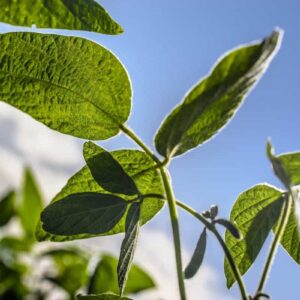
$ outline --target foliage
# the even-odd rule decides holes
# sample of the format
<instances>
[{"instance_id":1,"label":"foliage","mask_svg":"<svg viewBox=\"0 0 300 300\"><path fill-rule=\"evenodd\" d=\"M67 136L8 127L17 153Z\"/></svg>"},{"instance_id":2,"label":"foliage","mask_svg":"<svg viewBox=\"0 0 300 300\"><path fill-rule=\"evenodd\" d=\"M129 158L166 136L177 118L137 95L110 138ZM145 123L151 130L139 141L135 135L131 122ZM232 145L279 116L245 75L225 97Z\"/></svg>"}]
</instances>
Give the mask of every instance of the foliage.
<instances>
[{"instance_id":1,"label":"foliage","mask_svg":"<svg viewBox=\"0 0 300 300\"><path fill-rule=\"evenodd\" d=\"M277 247L281 243L291 257L299 264L300 239L295 211L298 194L295 185L300 184L300 153L292 153L276 156L270 143L267 144L267 154L275 174L281 180L285 191L266 184L258 184L239 195L231 211L230 220L219 218L218 206L214 206L201 214L184 203L176 201L167 167L173 157L181 155L211 139L231 120L252 88L259 80L270 64L280 46L282 35L281 30L275 30L261 41L242 46L229 52L218 61L210 73L190 90L181 103L168 115L155 135L155 147L163 159L157 157L126 124L131 108L132 88L126 69L112 52L84 38L33 33L9 33L0 35L0 79L1 100L21 110L47 126L62 133L90 140L102 140L110 138L121 132L128 136L140 147L141 151L123 149L111 152L89 141L85 143L83 153L86 165L69 179L65 186L42 212L36 231L37 240L66 241L125 232L118 262L104 255L89 280L87 273L87 259L76 251L63 249L44 254L51 256L60 271L56 277L47 278L73 295L81 285L89 281L87 295L78 295L78 299L127 299L123 294L137 292L155 285L148 275L143 275L132 264L140 227L154 217L167 201L172 225L178 282L181 299L186 299L184 277L188 279L194 276L203 262L208 234L214 235L222 247L225 257L225 273L228 288L236 281L243 300L266 298L264 288ZM1 5L11 12L10 19L0 14L2 20L23 25L40 24L40 26L94 30L101 33L116 34L122 31L101 6L91 0L55 1L50 6L47 0L34 2L22 0ZM177 206L181 206L204 225L190 262L183 273ZM274 236L256 293L249 297L242 277L255 261L266 239L273 230ZM33 211L33 224L40 206L38 189L32 183L31 175L27 174L23 196L31 193L32 197L19 211L26 237L32 237L33 226L28 224L28 210ZM1 215L1 222L5 225L16 212L13 194L8 194L0 204L7 207ZM19 250L19 244L12 240L6 240L5 244ZM219 231L220 226L226 230L225 241ZM66 264L62 259L66 256L71 258L72 264Z\"/></svg>"}]
</instances>

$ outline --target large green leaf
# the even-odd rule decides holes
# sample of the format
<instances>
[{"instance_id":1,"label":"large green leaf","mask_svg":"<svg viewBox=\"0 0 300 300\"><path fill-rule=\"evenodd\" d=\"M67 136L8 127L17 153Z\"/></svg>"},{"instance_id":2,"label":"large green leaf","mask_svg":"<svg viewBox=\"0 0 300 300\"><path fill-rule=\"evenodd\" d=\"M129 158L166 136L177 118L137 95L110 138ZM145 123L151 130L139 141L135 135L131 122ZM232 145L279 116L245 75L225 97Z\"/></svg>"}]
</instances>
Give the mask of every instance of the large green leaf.
<instances>
[{"instance_id":1,"label":"large green leaf","mask_svg":"<svg viewBox=\"0 0 300 300\"><path fill-rule=\"evenodd\" d=\"M72 299L74 294L78 290L85 285L88 279L88 258L86 254L81 251L77 249L55 249L42 254L44 256L51 257L55 264L56 270L56 274L53 276L48 276L46 279L54 283L62 288L69 293Z\"/></svg>"},{"instance_id":2,"label":"large green leaf","mask_svg":"<svg viewBox=\"0 0 300 300\"><path fill-rule=\"evenodd\" d=\"M43 208L43 201L36 181L30 169L26 168L24 171L22 191L22 197L21 202L19 208L19 214L21 223L25 232L25 235L29 237L34 237L35 230L39 220L40 214Z\"/></svg>"},{"instance_id":3,"label":"large green leaf","mask_svg":"<svg viewBox=\"0 0 300 300\"><path fill-rule=\"evenodd\" d=\"M69 195L59 201L52 203L44 209L41 215L42 226L45 231L57 235L66 235L64 236L83 234L92 234L96 235L105 233L111 230L117 224L124 214L127 208L127 202L121 198L114 195L96 193L88 192Z\"/></svg>"},{"instance_id":4,"label":"large green leaf","mask_svg":"<svg viewBox=\"0 0 300 300\"><path fill-rule=\"evenodd\" d=\"M106 139L115 135L119 132L119 128L128 118L131 105L131 88L129 79L126 71L120 62L111 52L97 44L82 38L24 32L22 33L9 33L0 35L0 100L12 105L25 112L52 129L81 138L96 140Z\"/></svg>"},{"instance_id":5,"label":"large green leaf","mask_svg":"<svg viewBox=\"0 0 300 300\"><path fill-rule=\"evenodd\" d=\"M6 225L14 214L15 212L15 193L14 191L10 191L1 199L0 204L0 226L2 226Z\"/></svg>"},{"instance_id":6,"label":"large green leaf","mask_svg":"<svg viewBox=\"0 0 300 300\"><path fill-rule=\"evenodd\" d=\"M91 142L86 142L84 145L84 151L83 151L86 162L96 182L102 187L106 190L113 193L119 193L127 195L133 195L138 194L137 188L132 178L125 172L123 168L113 157L109 152Z\"/></svg>"},{"instance_id":7,"label":"large green leaf","mask_svg":"<svg viewBox=\"0 0 300 300\"><path fill-rule=\"evenodd\" d=\"M95 31L99 33L110 34L118 34L123 32L123 30L95 0L53 0L49 1L45 0L0 0L0 22L6 22L14 25L29 26L35 25L40 28L52 28L71 29Z\"/></svg>"},{"instance_id":8,"label":"large green leaf","mask_svg":"<svg viewBox=\"0 0 300 300\"><path fill-rule=\"evenodd\" d=\"M104 293L106 294L92 295L79 295L78 294L77 299L94 300L133 300L133 299L126 297L121 297L115 294L109 293Z\"/></svg>"},{"instance_id":9,"label":"large green leaf","mask_svg":"<svg viewBox=\"0 0 300 300\"><path fill-rule=\"evenodd\" d=\"M119 293L118 283L117 276L117 271L118 259L113 257L109 255L103 255L95 270L90 282L88 292L91 294L100 294L106 292ZM148 289L155 287L155 284L152 278L142 269L137 265L133 264L129 272L125 289L123 294L135 294Z\"/></svg>"},{"instance_id":10,"label":"large green leaf","mask_svg":"<svg viewBox=\"0 0 300 300\"><path fill-rule=\"evenodd\" d=\"M111 155L120 163L127 174L133 178L140 192L143 194L153 193L158 194L164 194L164 190L159 172L154 168L155 164L152 159L148 157L148 155L141 151L135 150L119 150L111 152ZM107 193L94 179L88 167L84 166L81 170L71 177L66 185L58 195L53 200L53 202L57 202L71 194L85 192ZM165 201L154 198L147 198L143 200L141 211L141 225L144 224L156 215L164 205ZM73 236L57 236L49 234L42 230L40 222L36 234L38 240L43 241L43 240L64 241L81 238L87 238L95 235L86 234ZM126 216L124 216L116 226L109 232L104 235L113 234L125 231L125 222ZM131 199L130 197L121 195L121 197L127 200Z\"/></svg>"},{"instance_id":11,"label":"large green leaf","mask_svg":"<svg viewBox=\"0 0 300 300\"><path fill-rule=\"evenodd\" d=\"M141 203L133 203L130 207L126 218L125 229L125 236L122 242L119 260L117 268L118 278L118 283L121 296L124 291L126 284L127 279L131 266L135 251L139 232L140 224L140 217Z\"/></svg>"},{"instance_id":12,"label":"large green leaf","mask_svg":"<svg viewBox=\"0 0 300 300\"><path fill-rule=\"evenodd\" d=\"M238 240L227 231L225 235L225 242L231 253L239 270L242 275L249 269L259 253L268 235L279 218L282 205L282 192L275 188L265 184L260 184L251 188L240 194L232 209L230 218L231 222L236 224L243 237L241 240ZM227 286L231 287L235 280L227 260L225 258L225 263L224 265L227 282Z\"/></svg>"},{"instance_id":13,"label":"large green leaf","mask_svg":"<svg viewBox=\"0 0 300 300\"><path fill-rule=\"evenodd\" d=\"M218 62L209 75L197 84L192 89L185 97L182 103L173 110L163 123L158 132L155 138L155 142L156 148L161 155L165 157L169 157L179 155L201 144L209 139L217 133L233 116L243 101L246 95L258 80L269 64L279 46L281 38L281 31L274 31L272 34L261 42L241 47L228 53Z\"/></svg>"}]
</instances>

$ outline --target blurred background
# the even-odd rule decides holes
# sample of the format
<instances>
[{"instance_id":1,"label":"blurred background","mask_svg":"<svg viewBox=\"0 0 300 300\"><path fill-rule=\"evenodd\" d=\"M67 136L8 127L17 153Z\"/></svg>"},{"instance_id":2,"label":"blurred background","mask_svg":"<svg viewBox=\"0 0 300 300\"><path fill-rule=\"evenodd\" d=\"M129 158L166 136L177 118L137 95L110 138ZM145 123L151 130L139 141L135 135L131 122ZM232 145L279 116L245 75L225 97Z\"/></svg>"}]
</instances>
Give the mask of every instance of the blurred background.
<instances>
[{"instance_id":1,"label":"blurred background","mask_svg":"<svg viewBox=\"0 0 300 300\"><path fill-rule=\"evenodd\" d=\"M219 204L220 216L228 217L232 206L239 193L258 183L266 182L282 187L274 176L265 154L266 138L271 138L277 153L300 150L299 130L300 96L299 84L300 72L300 47L299 26L300 2L295 0L281 1L196 0L176 1L101 0L101 3L126 31L121 36L106 36L94 33L35 29L35 31L78 35L92 40L112 50L122 61L130 75L134 92L132 112L128 123L145 142L153 148L153 137L162 120L175 105L179 103L189 88L208 73L219 56L238 45L261 39L271 33L275 26L285 31L282 47L263 78L249 96L230 124L214 139L185 155L175 159L170 166L176 197L200 211L206 210L212 204ZM84 165L81 150L84 141L52 131L19 111L0 102L0 188L3 193L12 187L20 185L23 166L30 165L40 185L44 198L48 202L63 186L69 177ZM145 292L134 298L145 300L162 299L171 300L178 299L175 267L168 211L166 207L157 217L142 228L136 257L136 261L153 275L158 286L156 290ZM204 264L197 276L187 283L189 299L239 299L239 293L235 285L229 292L226 288L223 272L223 254L213 237L209 236L208 247ZM297 300L300 268L280 247L266 289L274 300ZM184 250L184 262L188 261L202 228L199 223L183 212L180 212L180 227ZM97 251L106 250L117 255L122 237L116 236L79 242L92 247ZM270 238L253 266L245 276L250 292L254 292L257 284L270 242ZM100 144L110 150L136 147L125 137L121 135ZM0 32L27 30L0 23Z\"/></svg>"}]
</instances>

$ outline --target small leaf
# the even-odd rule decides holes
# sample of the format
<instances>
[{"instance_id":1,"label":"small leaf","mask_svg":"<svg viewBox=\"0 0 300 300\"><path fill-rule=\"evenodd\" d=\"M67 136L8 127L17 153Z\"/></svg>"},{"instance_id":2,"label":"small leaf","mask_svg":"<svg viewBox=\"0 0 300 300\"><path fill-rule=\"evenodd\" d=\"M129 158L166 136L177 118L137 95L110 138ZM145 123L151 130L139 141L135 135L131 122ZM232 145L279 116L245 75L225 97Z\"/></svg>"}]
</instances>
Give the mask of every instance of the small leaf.
<instances>
[{"instance_id":1,"label":"small leaf","mask_svg":"<svg viewBox=\"0 0 300 300\"><path fill-rule=\"evenodd\" d=\"M83 38L67 36L43 34L28 32L20 32L0 34L0 80L1 100L23 111L38 121L59 132L72 135L76 137L94 140L101 140L109 138L118 134L121 126L126 121L130 113L131 101L131 87L128 75L122 64L111 52L97 44Z\"/></svg>"},{"instance_id":2,"label":"small leaf","mask_svg":"<svg viewBox=\"0 0 300 300\"><path fill-rule=\"evenodd\" d=\"M285 186L288 190L291 184L290 179L285 168L282 164L280 160L275 156L273 147L272 146L270 141L268 141L267 146L267 155L271 163L275 174L281 181Z\"/></svg>"},{"instance_id":3,"label":"small leaf","mask_svg":"<svg viewBox=\"0 0 300 300\"><path fill-rule=\"evenodd\" d=\"M155 138L155 145L158 152L163 156L168 158L182 154L194 148L208 140L220 131L229 121L234 115L246 96L267 68L278 48L280 44L282 33L275 30L272 34L261 42L241 47L233 50L228 53L218 62L209 75L194 86L184 99L182 103L174 109L171 113L165 120L159 130Z\"/></svg>"},{"instance_id":4,"label":"small leaf","mask_svg":"<svg viewBox=\"0 0 300 300\"><path fill-rule=\"evenodd\" d=\"M33 245L32 239L24 238L19 238L12 236L5 236L1 239L0 240L0 248L3 249L9 249L10 251L17 252L29 252L31 249L32 243Z\"/></svg>"},{"instance_id":5,"label":"small leaf","mask_svg":"<svg viewBox=\"0 0 300 300\"><path fill-rule=\"evenodd\" d=\"M190 262L186 268L184 272L185 278L188 279L192 278L200 268L203 261L204 256L206 248L206 241L207 239L206 228L204 228L200 236Z\"/></svg>"},{"instance_id":6,"label":"small leaf","mask_svg":"<svg viewBox=\"0 0 300 300\"><path fill-rule=\"evenodd\" d=\"M3 226L7 224L13 216L15 212L15 200L16 196L14 191L10 191L1 199L0 204L0 226Z\"/></svg>"},{"instance_id":7,"label":"small leaf","mask_svg":"<svg viewBox=\"0 0 300 300\"><path fill-rule=\"evenodd\" d=\"M87 233L90 234L99 234L104 233L112 229L119 221L125 213L128 203L118 196L96 193L79 193L77 194L70 195L65 198L46 207L41 215L41 220L43 224L43 229L50 233L58 235L74 235Z\"/></svg>"},{"instance_id":8,"label":"small leaf","mask_svg":"<svg viewBox=\"0 0 300 300\"><path fill-rule=\"evenodd\" d=\"M220 219L215 220L215 223L217 223L224 226L231 234L234 237L239 240L242 238L241 234L239 230L234 223L233 223L228 220L220 218Z\"/></svg>"},{"instance_id":9,"label":"small leaf","mask_svg":"<svg viewBox=\"0 0 300 300\"><path fill-rule=\"evenodd\" d=\"M117 160L115 160L111 154L104 149L91 142L86 142L84 145L84 155L87 165L90 170L92 175L97 183L106 190L113 193L118 193L128 195L133 195L138 194L137 188L133 180L124 170Z\"/></svg>"},{"instance_id":10,"label":"small leaf","mask_svg":"<svg viewBox=\"0 0 300 300\"><path fill-rule=\"evenodd\" d=\"M119 292L118 284L117 271L118 259L113 257L109 255L103 255L101 259L97 265L93 274L90 280L88 291L89 294L100 294L109 291L115 293ZM126 286L124 290L124 294L136 294L151 288L155 287L155 283L148 273L147 273L137 265L133 264L129 272L127 281Z\"/></svg>"},{"instance_id":11,"label":"small leaf","mask_svg":"<svg viewBox=\"0 0 300 300\"><path fill-rule=\"evenodd\" d=\"M285 173L289 180L289 184L293 186L295 185L299 185L300 183L300 152L296 152L292 153L288 153L277 156L277 158L280 163L284 169Z\"/></svg>"},{"instance_id":12,"label":"small leaf","mask_svg":"<svg viewBox=\"0 0 300 300\"><path fill-rule=\"evenodd\" d=\"M123 32L123 30L95 0L57 0L53 1L39 0L19 0L17 1L1 1L0 18L1 22L9 23L14 25L29 26L35 25L40 28L55 28L66 29L87 30L107 34L118 34Z\"/></svg>"},{"instance_id":13,"label":"small leaf","mask_svg":"<svg viewBox=\"0 0 300 300\"><path fill-rule=\"evenodd\" d=\"M119 261L117 268L118 278L118 283L121 297L123 293L131 266L137 242L140 224L139 223L141 206L140 203L133 203L130 208L127 215L126 220L126 227L125 236L121 246Z\"/></svg>"},{"instance_id":14,"label":"small leaf","mask_svg":"<svg viewBox=\"0 0 300 300\"><path fill-rule=\"evenodd\" d=\"M78 294L77 299L82 300L80 299L91 300L133 300L133 299L126 297L121 297L118 295L117 295L110 293L104 293L106 294L92 295L79 295Z\"/></svg>"},{"instance_id":15,"label":"small leaf","mask_svg":"<svg viewBox=\"0 0 300 300\"><path fill-rule=\"evenodd\" d=\"M232 255L235 262L241 274L245 274L255 260L272 228L279 218L283 201L282 191L265 184L259 184L247 190L239 195L231 211L230 220L231 222L236 224L243 237L242 240L238 240L227 231L225 235L225 242ZM235 277L233 275L227 260L225 258L224 270L227 281L227 287L231 287L235 281Z\"/></svg>"},{"instance_id":16,"label":"small leaf","mask_svg":"<svg viewBox=\"0 0 300 300\"><path fill-rule=\"evenodd\" d=\"M32 172L29 168L25 168L23 178L22 195L21 202L19 208L19 212L20 220L26 235L29 237L33 238L34 236L36 226L39 220L40 214L43 208L43 201L35 178Z\"/></svg>"},{"instance_id":17,"label":"small leaf","mask_svg":"<svg viewBox=\"0 0 300 300\"><path fill-rule=\"evenodd\" d=\"M160 174L157 169L154 168L155 164L151 158L148 155L141 151L135 150L119 150L110 152L114 159L120 163L127 174L132 177L141 194L157 194L164 195L164 189ZM69 180L65 186L52 201L52 203L58 202L70 195L84 192L107 193L94 179L88 167L85 166L73 176ZM144 224L152 218L161 210L166 201L155 198L147 198L143 200L141 207L141 216L140 220L141 224ZM62 236L52 235L43 230L40 222L36 231L36 236L39 241L49 240L54 241L65 241L77 239L94 237L94 235L88 234L69 236ZM124 215L116 226L111 230L102 235L109 235L119 233L125 231L125 225L126 215ZM123 199L128 200L132 199L132 197L122 195Z\"/></svg>"},{"instance_id":18,"label":"small leaf","mask_svg":"<svg viewBox=\"0 0 300 300\"><path fill-rule=\"evenodd\" d=\"M218 206L216 205L212 205L210 208L210 215L213 220L218 214Z\"/></svg>"}]
</instances>

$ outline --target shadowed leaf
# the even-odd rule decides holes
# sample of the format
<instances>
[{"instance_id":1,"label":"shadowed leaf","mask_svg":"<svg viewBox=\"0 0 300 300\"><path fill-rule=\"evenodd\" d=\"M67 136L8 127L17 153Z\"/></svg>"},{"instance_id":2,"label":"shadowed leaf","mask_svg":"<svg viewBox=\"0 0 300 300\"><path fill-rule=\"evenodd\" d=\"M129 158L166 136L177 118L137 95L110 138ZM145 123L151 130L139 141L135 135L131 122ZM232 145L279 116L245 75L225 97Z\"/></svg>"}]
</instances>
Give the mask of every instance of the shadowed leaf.
<instances>
[{"instance_id":1,"label":"shadowed leaf","mask_svg":"<svg viewBox=\"0 0 300 300\"><path fill-rule=\"evenodd\" d=\"M66 198L51 204L44 209L41 215L41 220L43 224L43 229L48 232L57 235L63 235L96 234L94 235L105 233L112 229L119 221L125 213L127 206L127 202L117 196L97 193L80 193L67 196Z\"/></svg>"},{"instance_id":2,"label":"shadowed leaf","mask_svg":"<svg viewBox=\"0 0 300 300\"><path fill-rule=\"evenodd\" d=\"M0 204L0 226L3 226L7 224L15 213L15 200L16 196L14 191L10 191L1 199Z\"/></svg>"}]
</instances>

